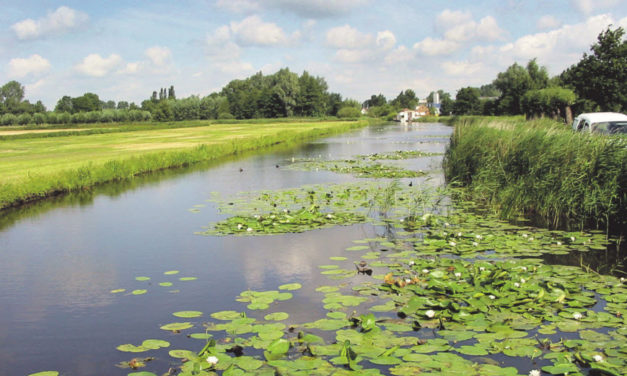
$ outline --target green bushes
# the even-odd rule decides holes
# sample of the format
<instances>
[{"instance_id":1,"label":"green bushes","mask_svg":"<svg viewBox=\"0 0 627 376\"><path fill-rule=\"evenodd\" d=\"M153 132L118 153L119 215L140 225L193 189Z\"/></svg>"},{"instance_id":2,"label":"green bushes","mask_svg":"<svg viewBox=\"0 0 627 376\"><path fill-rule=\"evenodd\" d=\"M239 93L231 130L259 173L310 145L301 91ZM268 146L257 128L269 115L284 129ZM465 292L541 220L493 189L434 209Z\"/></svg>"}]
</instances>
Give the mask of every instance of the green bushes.
<instances>
[{"instance_id":1,"label":"green bushes","mask_svg":"<svg viewBox=\"0 0 627 376\"><path fill-rule=\"evenodd\" d=\"M338 111L337 116L340 118L357 118L361 116L361 114L360 109L350 106L352 107L343 107Z\"/></svg>"},{"instance_id":2,"label":"green bushes","mask_svg":"<svg viewBox=\"0 0 627 376\"><path fill-rule=\"evenodd\" d=\"M508 119L462 118L456 120L455 130L445 157L445 173L449 182L466 186L471 197L496 207L506 217L513 217L521 213L538 216L552 226L575 225L623 229L627 227L627 139L576 133L556 122L545 120L527 122Z\"/></svg>"}]
</instances>

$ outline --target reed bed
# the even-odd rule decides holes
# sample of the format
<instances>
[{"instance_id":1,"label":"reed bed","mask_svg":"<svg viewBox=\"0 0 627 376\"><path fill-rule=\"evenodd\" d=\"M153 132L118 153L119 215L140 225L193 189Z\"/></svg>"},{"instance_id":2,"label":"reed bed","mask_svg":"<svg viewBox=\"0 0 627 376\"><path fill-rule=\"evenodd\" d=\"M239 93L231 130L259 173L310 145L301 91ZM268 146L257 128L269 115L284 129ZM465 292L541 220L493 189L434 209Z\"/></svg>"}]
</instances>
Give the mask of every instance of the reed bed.
<instances>
[{"instance_id":1,"label":"reed bed","mask_svg":"<svg viewBox=\"0 0 627 376\"><path fill-rule=\"evenodd\" d=\"M569 227L573 228L594 227L624 233L627 226L627 138L623 137L584 134L571 131L568 126L547 119L531 121L514 118L458 118L454 120L455 129L445 156L444 164L446 177L450 184L468 187L464 192L471 198L487 204L509 219L522 214L538 218L551 227Z\"/></svg>"}]
</instances>

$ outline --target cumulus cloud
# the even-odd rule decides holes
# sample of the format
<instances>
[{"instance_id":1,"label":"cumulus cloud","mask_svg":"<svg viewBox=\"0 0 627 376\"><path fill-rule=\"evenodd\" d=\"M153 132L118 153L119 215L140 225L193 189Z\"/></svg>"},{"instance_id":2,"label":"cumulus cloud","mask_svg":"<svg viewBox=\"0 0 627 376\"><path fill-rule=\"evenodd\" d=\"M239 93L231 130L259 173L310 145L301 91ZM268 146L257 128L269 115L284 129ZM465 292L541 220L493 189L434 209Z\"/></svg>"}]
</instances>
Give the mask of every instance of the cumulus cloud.
<instances>
[{"instance_id":1,"label":"cumulus cloud","mask_svg":"<svg viewBox=\"0 0 627 376\"><path fill-rule=\"evenodd\" d=\"M545 15L540 18L536 23L536 27L540 30L548 30L557 28L561 26L561 22L556 18L553 16L549 15Z\"/></svg>"},{"instance_id":2,"label":"cumulus cloud","mask_svg":"<svg viewBox=\"0 0 627 376\"><path fill-rule=\"evenodd\" d=\"M8 73L9 77L16 78L21 78L25 77L29 75L39 75L48 71L51 66L48 60L44 58L37 54L34 54L27 58L14 58L9 61L9 69Z\"/></svg>"},{"instance_id":3,"label":"cumulus cloud","mask_svg":"<svg viewBox=\"0 0 627 376\"><path fill-rule=\"evenodd\" d=\"M166 47L155 46L149 48L145 50L145 54L153 65L161 67L167 65L171 63L171 57L172 57L170 49Z\"/></svg>"},{"instance_id":4,"label":"cumulus cloud","mask_svg":"<svg viewBox=\"0 0 627 376\"><path fill-rule=\"evenodd\" d=\"M414 44L413 47L419 54L426 56L444 56L452 54L461 48L461 44L454 41L449 40L445 39L435 39L428 37L421 41Z\"/></svg>"},{"instance_id":5,"label":"cumulus cloud","mask_svg":"<svg viewBox=\"0 0 627 376\"><path fill-rule=\"evenodd\" d=\"M390 31L389 30L385 30L377 33L376 44L381 48L386 49L386 50L394 47L396 43L396 38L394 34Z\"/></svg>"},{"instance_id":6,"label":"cumulus cloud","mask_svg":"<svg viewBox=\"0 0 627 376\"><path fill-rule=\"evenodd\" d=\"M474 41L495 41L503 39L506 32L498 26L497 20L490 16L483 17L478 22L474 20L469 12L453 11L446 9L437 16L435 24L437 29L443 34L441 38L428 37L414 44L414 49L420 54L424 56L441 56L450 55L456 52L463 47L466 43Z\"/></svg>"},{"instance_id":7,"label":"cumulus cloud","mask_svg":"<svg viewBox=\"0 0 627 376\"><path fill-rule=\"evenodd\" d=\"M111 54L109 57L105 58L97 54L90 54L83 59L82 62L76 65L75 69L82 74L93 77L102 77L112 72L122 64L122 58L116 54Z\"/></svg>"},{"instance_id":8,"label":"cumulus cloud","mask_svg":"<svg viewBox=\"0 0 627 376\"><path fill-rule=\"evenodd\" d=\"M357 8L368 4L369 0L344 0L340 1L318 0L260 0L256 1L250 0L218 0L217 5L219 7L234 12L251 14L259 11L263 9L274 9L292 13L305 18L324 18L344 15Z\"/></svg>"},{"instance_id":9,"label":"cumulus cloud","mask_svg":"<svg viewBox=\"0 0 627 376\"><path fill-rule=\"evenodd\" d=\"M585 15L589 15L597 11L601 11L619 4L621 3L621 0L570 0L571 4L576 10Z\"/></svg>"},{"instance_id":10,"label":"cumulus cloud","mask_svg":"<svg viewBox=\"0 0 627 376\"><path fill-rule=\"evenodd\" d=\"M473 63L466 61L447 61L442 63L442 68L447 75L458 76L466 76L475 74L482 69L482 64L477 62Z\"/></svg>"},{"instance_id":11,"label":"cumulus cloud","mask_svg":"<svg viewBox=\"0 0 627 376\"><path fill-rule=\"evenodd\" d=\"M240 45L247 46L269 46L285 44L288 39L283 30L274 23L263 22L259 16L250 16L239 22L231 22L230 29L235 39Z\"/></svg>"},{"instance_id":12,"label":"cumulus cloud","mask_svg":"<svg viewBox=\"0 0 627 376\"><path fill-rule=\"evenodd\" d=\"M11 25L11 28L15 33L18 39L23 40L42 38L50 35L59 34L70 31L79 27L87 22L89 17L84 13L62 5L53 12L49 13L44 17L34 20L29 18Z\"/></svg>"},{"instance_id":13,"label":"cumulus cloud","mask_svg":"<svg viewBox=\"0 0 627 376\"><path fill-rule=\"evenodd\" d=\"M581 23L569 25L565 25L558 29L547 32L533 34L524 36L511 43L506 44L500 48L500 52L511 56L516 60L528 60L537 57L539 62L550 65L556 73L579 60L584 52L595 42L597 35L611 24L623 27L627 26L627 17L617 22L608 14L591 17Z\"/></svg>"},{"instance_id":14,"label":"cumulus cloud","mask_svg":"<svg viewBox=\"0 0 627 376\"><path fill-rule=\"evenodd\" d=\"M327 31L326 36L326 40L328 45L336 48L353 49L365 48L373 44L373 36L370 34L363 33L348 25L333 28Z\"/></svg>"}]
</instances>

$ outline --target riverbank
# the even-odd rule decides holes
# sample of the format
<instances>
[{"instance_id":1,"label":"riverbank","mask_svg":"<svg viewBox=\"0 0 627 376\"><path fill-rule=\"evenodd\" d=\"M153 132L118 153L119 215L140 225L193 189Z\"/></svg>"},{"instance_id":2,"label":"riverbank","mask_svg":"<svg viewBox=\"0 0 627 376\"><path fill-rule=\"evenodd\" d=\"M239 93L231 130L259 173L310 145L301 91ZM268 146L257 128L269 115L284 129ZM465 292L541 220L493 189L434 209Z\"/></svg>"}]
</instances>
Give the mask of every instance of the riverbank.
<instances>
[{"instance_id":1,"label":"riverbank","mask_svg":"<svg viewBox=\"0 0 627 376\"><path fill-rule=\"evenodd\" d=\"M209 122L192 127L171 127L160 129L130 129L126 132L104 133L9 139L0 141L2 162L0 166L0 209L66 192L82 190L104 182L129 179L137 175L163 169L183 166L262 148L281 143L300 142L374 124L374 119L353 121L329 121L239 122L228 124L214 124Z\"/></svg>"},{"instance_id":2,"label":"riverbank","mask_svg":"<svg viewBox=\"0 0 627 376\"><path fill-rule=\"evenodd\" d=\"M551 228L568 226L572 228L594 227L621 232L627 227L627 152L625 138L592 135L572 132L566 125L549 120L526 121L515 118L485 118L462 117L452 119L455 129L444 162L445 174L450 184L467 187L464 191L471 199L489 205L506 218L513 218L521 214L541 219Z\"/></svg>"}]
</instances>

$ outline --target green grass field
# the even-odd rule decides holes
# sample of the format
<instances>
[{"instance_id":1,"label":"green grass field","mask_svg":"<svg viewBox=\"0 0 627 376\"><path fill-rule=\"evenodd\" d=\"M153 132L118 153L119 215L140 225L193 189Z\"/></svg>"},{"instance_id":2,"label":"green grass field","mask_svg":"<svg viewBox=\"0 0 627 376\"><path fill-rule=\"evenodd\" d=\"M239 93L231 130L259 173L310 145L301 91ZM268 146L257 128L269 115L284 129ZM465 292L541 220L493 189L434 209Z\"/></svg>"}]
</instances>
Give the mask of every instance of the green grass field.
<instances>
[{"instance_id":1,"label":"green grass field","mask_svg":"<svg viewBox=\"0 0 627 376\"><path fill-rule=\"evenodd\" d=\"M269 146L278 143L300 141L368 125L368 120L350 121L305 121L295 120L274 122L239 122L231 124L221 124L197 122L191 128L183 123L177 128L151 129L128 127L129 131L98 134L80 134L50 137L39 135L32 138L8 138L0 141L0 208L60 192L82 189L102 182L131 178L136 175L159 169L181 166Z\"/></svg>"}]
</instances>

